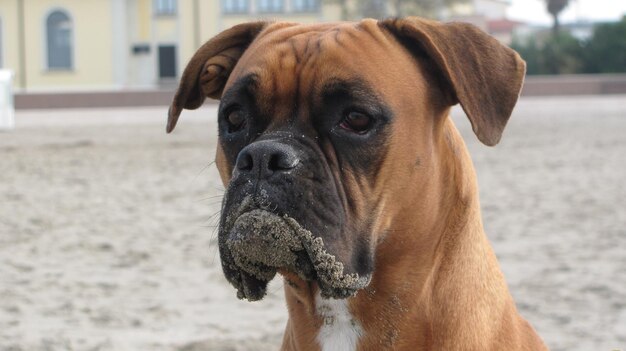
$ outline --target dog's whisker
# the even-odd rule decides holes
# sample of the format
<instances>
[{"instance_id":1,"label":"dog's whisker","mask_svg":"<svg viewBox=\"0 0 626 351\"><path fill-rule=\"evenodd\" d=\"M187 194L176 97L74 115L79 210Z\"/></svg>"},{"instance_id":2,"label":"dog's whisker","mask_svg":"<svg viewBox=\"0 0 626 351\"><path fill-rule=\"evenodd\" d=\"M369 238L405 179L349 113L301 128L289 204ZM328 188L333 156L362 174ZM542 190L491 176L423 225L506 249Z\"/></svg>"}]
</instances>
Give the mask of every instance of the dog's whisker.
<instances>
[{"instance_id":1,"label":"dog's whisker","mask_svg":"<svg viewBox=\"0 0 626 351\"><path fill-rule=\"evenodd\" d=\"M207 170L210 166L215 164L215 161L213 161L208 164L200 169L194 177L191 183L195 183L200 175Z\"/></svg>"},{"instance_id":2,"label":"dog's whisker","mask_svg":"<svg viewBox=\"0 0 626 351\"><path fill-rule=\"evenodd\" d=\"M195 202L198 203L203 203L209 207L211 208L215 208L217 206L221 207L222 202L220 198L219 200L214 199L212 200L200 200Z\"/></svg>"},{"instance_id":3,"label":"dog's whisker","mask_svg":"<svg viewBox=\"0 0 626 351\"><path fill-rule=\"evenodd\" d=\"M210 223L210 221L214 220L219 219L219 216L221 212L221 209L217 211L209 216L204 222L205 223ZM214 222L213 225L215 224Z\"/></svg>"},{"instance_id":4,"label":"dog's whisker","mask_svg":"<svg viewBox=\"0 0 626 351\"><path fill-rule=\"evenodd\" d=\"M214 194L212 195L208 195L200 198L196 200L199 201L201 201L209 199L221 198L219 199L223 198L223 194Z\"/></svg>"},{"instance_id":5,"label":"dog's whisker","mask_svg":"<svg viewBox=\"0 0 626 351\"><path fill-rule=\"evenodd\" d=\"M272 291L271 293L274 294L278 293L279 291L284 289L284 280L282 279L280 279L280 283L279 286L275 287ZM282 278L280 277L279 277L277 278ZM277 279L276 277L275 279Z\"/></svg>"},{"instance_id":6,"label":"dog's whisker","mask_svg":"<svg viewBox=\"0 0 626 351\"><path fill-rule=\"evenodd\" d=\"M212 186L213 189L222 192L220 193L224 193L225 192L225 188L224 187L220 187L215 185Z\"/></svg>"},{"instance_id":7,"label":"dog's whisker","mask_svg":"<svg viewBox=\"0 0 626 351\"><path fill-rule=\"evenodd\" d=\"M216 242L215 246L214 244L212 250L213 252L211 260L211 265L214 265L215 263L215 259L219 250L219 243ZM215 233L214 233L210 236L214 237ZM213 240L212 238L210 242L214 241Z\"/></svg>"}]
</instances>

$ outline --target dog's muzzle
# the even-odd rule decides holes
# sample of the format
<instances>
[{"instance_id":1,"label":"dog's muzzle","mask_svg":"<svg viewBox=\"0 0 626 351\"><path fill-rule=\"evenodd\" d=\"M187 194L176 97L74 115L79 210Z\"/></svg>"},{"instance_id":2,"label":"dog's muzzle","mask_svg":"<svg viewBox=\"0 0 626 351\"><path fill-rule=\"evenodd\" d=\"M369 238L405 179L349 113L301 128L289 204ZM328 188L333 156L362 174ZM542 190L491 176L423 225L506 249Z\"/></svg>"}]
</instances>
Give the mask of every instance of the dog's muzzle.
<instances>
[{"instance_id":1,"label":"dog's muzzle","mask_svg":"<svg viewBox=\"0 0 626 351\"><path fill-rule=\"evenodd\" d=\"M235 220L222 249L222 262L227 278L238 290L238 297L253 301L260 300L265 294L267 285L279 269L285 269L296 274L304 280L317 281L322 295L327 298L348 298L369 284L370 276L360 276L356 273L344 274L344 265L325 249L322 238L314 237L311 232L303 228L291 217L281 217L266 210L256 209L241 215Z\"/></svg>"},{"instance_id":2,"label":"dog's muzzle","mask_svg":"<svg viewBox=\"0 0 626 351\"><path fill-rule=\"evenodd\" d=\"M281 184L268 189L279 189L290 185L297 177L288 173L296 171L301 160L296 149L289 144L268 140L254 142L242 149L237 158L233 179L240 178L239 185L229 186L224 202L225 206L219 233L219 246L223 269L227 279L238 291L238 298L253 301L263 299L268 284L280 269L295 273L304 280L317 282L324 297L345 298L353 295L369 283L370 276L360 276L356 273L344 273L344 264L328 251L322 238L305 229L298 221L289 215L289 208L277 211L273 202L281 196L277 194L267 194L273 190L259 190L258 185L246 185L264 183ZM232 192L237 195L246 194L238 204L227 201Z\"/></svg>"}]
</instances>

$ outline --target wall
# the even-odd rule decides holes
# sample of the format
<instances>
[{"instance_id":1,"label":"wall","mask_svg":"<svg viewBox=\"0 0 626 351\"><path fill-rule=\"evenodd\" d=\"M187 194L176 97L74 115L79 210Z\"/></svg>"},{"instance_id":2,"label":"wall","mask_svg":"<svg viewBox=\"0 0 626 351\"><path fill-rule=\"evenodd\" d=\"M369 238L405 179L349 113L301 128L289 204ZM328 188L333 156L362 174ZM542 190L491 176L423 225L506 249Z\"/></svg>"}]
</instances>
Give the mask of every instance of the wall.
<instances>
[{"instance_id":1,"label":"wall","mask_svg":"<svg viewBox=\"0 0 626 351\"><path fill-rule=\"evenodd\" d=\"M2 35L2 47L0 50L0 55L2 55L2 69L9 69L14 73L13 82L13 88L18 89L20 81L25 77L21 77L21 69L19 57L18 30L17 11L18 13L17 0L0 0L0 16Z\"/></svg>"},{"instance_id":2,"label":"wall","mask_svg":"<svg viewBox=\"0 0 626 351\"><path fill-rule=\"evenodd\" d=\"M26 88L30 90L60 89L65 90L90 88L95 89L111 89L114 85L111 58L112 45L111 16L111 5L109 1L95 0L39 0L35 1L24 1L26 37L25 45L26 49L26 56L25 63L27 71ZM47 69L46 37L45 26L47 16L55 9L65 9L73 21L73 69L69 71L52 71Z\"/></svg>"}]
</instances>

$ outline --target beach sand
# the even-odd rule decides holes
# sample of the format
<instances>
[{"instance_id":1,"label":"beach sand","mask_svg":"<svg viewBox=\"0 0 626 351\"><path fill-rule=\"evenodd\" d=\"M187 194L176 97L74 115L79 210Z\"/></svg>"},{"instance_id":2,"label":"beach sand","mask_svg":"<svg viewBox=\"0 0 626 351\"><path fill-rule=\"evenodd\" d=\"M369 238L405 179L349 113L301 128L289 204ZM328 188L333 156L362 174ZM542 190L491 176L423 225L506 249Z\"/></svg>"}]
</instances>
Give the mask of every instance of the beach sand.
<instances>
[{"instance_id":1,"label":"beach sand","mask_svg":"<svg viewBox=\"0 0 626 351\"><path fill-rule=\"evenodd\" d=\"M253 303L236 300L235 292L222 275L216 243L216 228L223 189L213 162L216 143L215 104L196 111L185 111L173 135L164 134L167 107L84 110L16 111L16 130L0 132L0 350L262 350L277 350L287 317L280 279L271 282L266 299ZM465 138L478 173L484 224L520 311L531 322L553 351L626 349L626 96L525 98L519 104L498 147L489 148L478 143L460 109L454 109L454 119Z\"/></svg>"}]
</instances>

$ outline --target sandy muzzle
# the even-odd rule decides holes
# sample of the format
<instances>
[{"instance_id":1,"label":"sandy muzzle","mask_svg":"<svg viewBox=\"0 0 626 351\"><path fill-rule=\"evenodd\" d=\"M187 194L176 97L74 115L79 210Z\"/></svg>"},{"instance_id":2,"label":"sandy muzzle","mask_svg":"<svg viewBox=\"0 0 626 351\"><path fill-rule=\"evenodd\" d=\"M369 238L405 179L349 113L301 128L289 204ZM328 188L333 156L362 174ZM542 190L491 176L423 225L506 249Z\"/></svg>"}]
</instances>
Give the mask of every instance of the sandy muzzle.
<instances>
[{"instance_id":1,"label":"sandy muzzle","mask_svg":"<svg viewBox=\"0 0 626 351\"><path fill-rule=\"evenodd\" d=\"M369 284L370 276L360 276L356 273L345 273L343 263L326 250L322 238L313 236L311 232L305 229L295 220L287 216L282 217L265 210L255 209L240 215L234 222L225 240L220 243L220 250L227 277L238 291L238 297L253 301L260 300L265 294L267 284L281 268L297 274L301 279L317 281L322 295L327 298L348 298Z\"/></svg>"}]
</instances>

